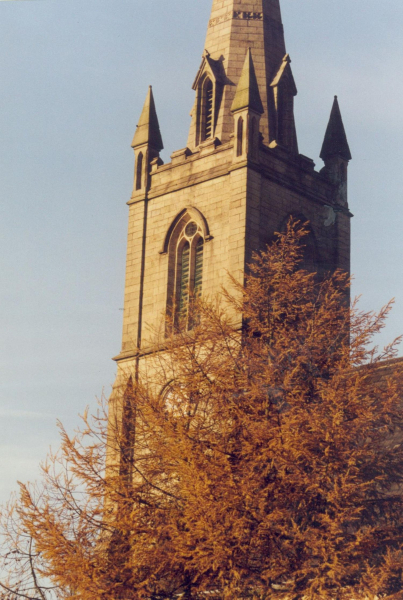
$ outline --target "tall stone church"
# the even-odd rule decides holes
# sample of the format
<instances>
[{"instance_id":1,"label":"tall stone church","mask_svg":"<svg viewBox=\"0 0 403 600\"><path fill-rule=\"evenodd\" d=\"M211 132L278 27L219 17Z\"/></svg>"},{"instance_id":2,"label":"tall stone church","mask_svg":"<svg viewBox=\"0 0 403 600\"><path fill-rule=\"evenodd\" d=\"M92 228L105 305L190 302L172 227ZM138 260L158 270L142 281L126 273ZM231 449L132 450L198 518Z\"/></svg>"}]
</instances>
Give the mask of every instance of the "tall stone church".
<instances>
[{"instance_id":1,"label":"tall stone church","mask_svg":"<svg viewBox=\"0 0 403 600\"><path fill-rule=\"evenodd\" d=\"M272 239L275 232L283 229L290 215L309 222L310 231L305 254L305 266L320 273L339 268L350 271L350 218L347 197L347 170L351 157L336 97L321 152L324 165L319 172L311 159L299 153L294 112L294 98L297 93L290 58L287 54L279 0L214 0L201 61L193 85L195 96L187 145L171 154L171 162L164 164L160 157L163 145L153 93L150 86L132 144L135 155L135 172L133 192L130 201L122 349L117 357L118 375L115 387L120 386L153 351L154 332L166 313L190 329L189 298L194 294L215 295L228 281L228 272L240 281L254 251L261 249Z\"/></svg>"}]
</instances>

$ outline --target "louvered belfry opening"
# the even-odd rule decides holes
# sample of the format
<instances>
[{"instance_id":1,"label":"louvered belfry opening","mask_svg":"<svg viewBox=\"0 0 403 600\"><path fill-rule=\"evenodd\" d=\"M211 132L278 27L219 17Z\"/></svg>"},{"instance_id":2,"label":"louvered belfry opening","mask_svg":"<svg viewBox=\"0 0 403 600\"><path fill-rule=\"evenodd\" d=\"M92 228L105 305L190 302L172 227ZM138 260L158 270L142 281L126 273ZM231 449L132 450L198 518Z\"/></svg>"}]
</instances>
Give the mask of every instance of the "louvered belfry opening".
<instances>
[{"instance_id":1,"label":"louvered belfry opening","mask_svg":"<svg viewBox=\"0 0 403 600\"><path fill-rule=\"evenodd\" d=\"M210 79L208 79L205 86L205 120L204 135L204 139L208 139L212 136L213 128L213 85Z\"/></svg>"},{"instance_id":2,"label":"louvered belfry opening","mask_svg":"<svg viewBox=\"0 0 403 600\"><path fill-rule=\"evenodd\" d=\"M201 297L202 291L203 275L204 241L201 228L195 221L191 220L184 224L175 241L175 257L168 275L168 299L167 312L170 313L170 307L173 307L174 321L174 328L184 330L191 330L198 321L195 311L195 300ZM172 301L168 300L171 292Z\"/></svg>"},{"instance_id":3,"label":"louvered belfry opening","mask_svg":"<svg viewBox=\"0 0 403 600\"><path fill-rule=\"evenodd\" d=\"M203 263L204 241L201 237L197 243L195 251L195 264L194 287L194 296L197 297L201 296L202 288Z\"/></svg>"},{"instance_id":4,"label":"louvered belfry opening","mask_svg":"<svg viewBox=\"0 0 403 600\"><path fill-rule=\"evenodd\" d=\"M200 316L197 307L197 298L200 298L202 293L203 260L204 242L203 238L199 238L194 249L194 269L193 276L194 274L193 287L189 309L188 322L187 326L188 330L192 330L200 321Z\"/></svg>"},{"instance_id":5,"label":"louvered belfry opening","mask_svg":"<svg viewBox=\"0 0 403 600\"><path fill-rule=\"evenodd\" d=\"M178 316L181 321L186 319L188 305L189 289L190 261L190 246L187 241L182 248L180 264L181 273L180 276L180 280L178 304Z\"/></svg>"}]
</instances>

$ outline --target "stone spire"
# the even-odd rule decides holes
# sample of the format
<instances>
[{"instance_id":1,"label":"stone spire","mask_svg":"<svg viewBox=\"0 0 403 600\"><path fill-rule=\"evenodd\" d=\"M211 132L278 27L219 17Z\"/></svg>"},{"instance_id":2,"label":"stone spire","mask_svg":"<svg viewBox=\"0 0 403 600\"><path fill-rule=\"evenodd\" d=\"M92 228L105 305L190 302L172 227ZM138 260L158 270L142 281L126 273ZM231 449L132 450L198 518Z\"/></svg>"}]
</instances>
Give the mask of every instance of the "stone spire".
<instances>
[{"instance_id":1,"label":"stone spire","mask_svg":"<svg viewBox=\"0 0 403 600\"><path fill-rule=\"evenodd\" d=\"M338 101L337 96L335 96L333 105L322 148L320 156L325 162L334 157L339 157L349 162L352 158L343 123Z\"/></svg>"},{"instance_id":2,"label":"stone spire","mask_svg":"<svg viewBox=\"0 0 403 600\"><path fill-rule=\"evenodd\" d=\"M264 111L259 128L267 145L276 140L277 109L275 105L272 83L279 71L286 53L284 35L280 7L280 0L254 0L253 3L247 0L214 0L206 38L204 58L195 82L196 100L192 115L192 123L188 147L194 147L203 140L203 136L197 136L198 114L202 94L197 92L202 80L204 71L209 70L209 76L217 87L217 92L214 96L214 136L224 143L229 141L233 128L233 119L231 113L231 108L243 66L244 58L248 48L252 50L257 82Z\"/></svg>"},{"instance_id":3,"label":"stone spire","mask_svg":"<svg viewBox=\"0 0 403 600\"><path fill-rule=\"evenodd\" d=\"M235 96L231 108L231 112L235 112L242 109L248 108L260 114L264 114L264 110L260 95L250 48L249 48L246 56L244 65L241 76L238 83Z\"/></svg>"},{"instance_id":4,"label":"stone spire","mask_svg":"<svg viewBox=\"0 0 403 600\"><path fill-rule=\"evenodd\" d=\"M159 153L163 148L163 144L157 115L155 105L153 94L151 85L149 89L141 116L136 129L132 144L133 149L139 146L148 145L156 152Z\"/></svg>"}]
</instances>

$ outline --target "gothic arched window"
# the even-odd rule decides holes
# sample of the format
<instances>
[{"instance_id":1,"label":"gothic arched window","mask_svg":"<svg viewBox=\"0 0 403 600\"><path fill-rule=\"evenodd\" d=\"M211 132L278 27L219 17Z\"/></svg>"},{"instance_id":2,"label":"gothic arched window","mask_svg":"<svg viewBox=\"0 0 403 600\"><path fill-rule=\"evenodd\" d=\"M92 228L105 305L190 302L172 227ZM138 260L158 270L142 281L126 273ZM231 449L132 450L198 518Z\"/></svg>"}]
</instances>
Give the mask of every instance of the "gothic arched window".
<instances>
[{"instance_id":1,"label":"gothic arched window","mask_svg":"<svg viewBox=\"0 0 403 600\"><path fill-rule=\"evenodd\" d=\"M197 321L195 313L194 300L202 294L203 273L204 237L203 228L186 213L173 230L168 249L169 259L168 288L167 313L173 326L177 329L191 330Z\"/></svg>"}]
</instances>

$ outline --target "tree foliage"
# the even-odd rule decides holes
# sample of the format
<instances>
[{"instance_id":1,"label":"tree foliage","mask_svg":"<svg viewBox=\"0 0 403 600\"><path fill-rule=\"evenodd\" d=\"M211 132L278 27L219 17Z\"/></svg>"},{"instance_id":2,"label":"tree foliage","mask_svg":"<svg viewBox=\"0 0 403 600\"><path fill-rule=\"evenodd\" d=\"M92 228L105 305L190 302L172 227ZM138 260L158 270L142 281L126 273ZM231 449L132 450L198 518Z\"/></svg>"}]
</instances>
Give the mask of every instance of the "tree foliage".
<instances>
[{"instance_id":1,"label":"tree foliage","mask_svg":"<svg viewBox=\"0 0 403 600\"><path fill-rule=\"evenodd\" d=\"M127 373L126 386L107 412L105 405L95 417L83 416L84 428L71 438L61 426L61 449L44 464L42 481L35 485L22 485L19 498L3 514L4 561L8 578L3 581L4 598L47 598L52 594L58 597L144 599L182 598L324 600L403 599L403 519L401 490L403 475L403 414L401 369L386 368L396 352L396 341L379 353L371 344L390 310L389 304L376 315L348 307L349 278L339 271L319 281L316 275L298 268L302 259L304 230L292 222L276 241L254 258L243 287L233 279L230 291L224 291L220 300L195 300L196 326L190 331L175 330L172 335L159 340L159 351L149 356L138 373ZM29 556L21 570L21 555Z\"/></svg>"}]
</instances>

